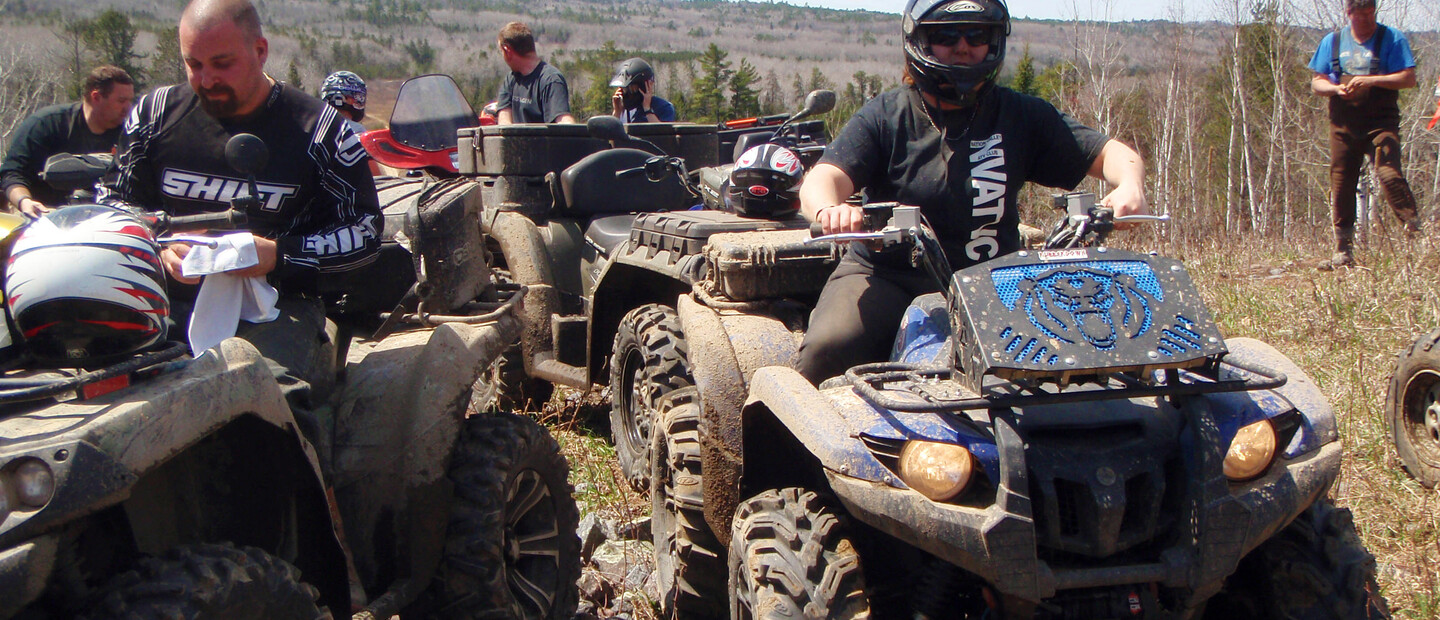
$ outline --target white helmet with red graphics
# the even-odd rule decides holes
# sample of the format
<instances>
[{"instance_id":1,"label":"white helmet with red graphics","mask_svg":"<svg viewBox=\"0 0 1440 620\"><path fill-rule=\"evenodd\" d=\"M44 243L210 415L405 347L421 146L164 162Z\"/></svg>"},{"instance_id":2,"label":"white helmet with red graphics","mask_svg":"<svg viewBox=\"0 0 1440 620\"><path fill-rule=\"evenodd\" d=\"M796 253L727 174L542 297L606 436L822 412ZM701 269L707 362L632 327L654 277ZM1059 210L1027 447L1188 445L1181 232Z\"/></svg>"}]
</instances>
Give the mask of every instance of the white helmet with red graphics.
<instances>
[{"instance_id":1,"label":"white helmet with red graphics","mask_svg":"<svg viewBox=\"0 0 1440 620\"><path fill-rule=\"evenodd\" d=\"M729 177L729 182L724 191L725 209L740 216L778 220L793 217L799 210L798 191L804 172L798 156L790 149L776 144L766 143L747 149L736 161Z\"/></svg>"},{"instance_id":2,"label":"white helmet with red graphics","mask_svg":"<svg viewBox=\"0 0 1440 620\"><path fill-rule=\"evenodd\" d=\"M55 210L28 226L14 244L5 278L7 300L16 328L37 364L61 367L93 367L145 349L166 339L169 306L160 251L151 230L139 219L121 211L96 205L78 205Z\"/></svg>"}]
</instances>

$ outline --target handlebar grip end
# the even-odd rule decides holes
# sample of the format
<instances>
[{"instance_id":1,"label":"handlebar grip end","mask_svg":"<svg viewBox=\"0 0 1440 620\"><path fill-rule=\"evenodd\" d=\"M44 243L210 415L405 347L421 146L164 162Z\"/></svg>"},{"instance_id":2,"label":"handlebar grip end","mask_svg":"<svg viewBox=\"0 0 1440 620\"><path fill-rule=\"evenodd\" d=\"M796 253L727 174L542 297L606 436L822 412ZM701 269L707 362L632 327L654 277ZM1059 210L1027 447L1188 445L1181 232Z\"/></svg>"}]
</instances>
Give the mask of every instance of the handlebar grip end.
<instances>
[{"instance_id":1,"label":"handlebar grip end","mask_svg":"<svg viewBox=\"0 0 1440 620\"><path fill-rule=\"evenodd\" d=\"M824 234L823 225L819 222L811 222L809 229L810 234L811 238L822 236Z\"/></svg>"}]
</instances>

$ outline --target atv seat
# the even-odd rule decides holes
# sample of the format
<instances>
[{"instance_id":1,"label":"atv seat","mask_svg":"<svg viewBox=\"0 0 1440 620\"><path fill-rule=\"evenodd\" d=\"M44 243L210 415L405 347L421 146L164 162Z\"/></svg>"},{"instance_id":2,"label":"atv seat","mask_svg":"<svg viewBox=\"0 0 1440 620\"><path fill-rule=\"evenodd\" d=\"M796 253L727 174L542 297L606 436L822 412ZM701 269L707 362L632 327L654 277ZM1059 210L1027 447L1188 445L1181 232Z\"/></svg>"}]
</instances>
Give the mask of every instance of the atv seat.
<instances>
[{"instance_id":1,"label":"atv seat","mask_svg":"<svg viewBox=\"0 0 1440 620\"><path fill-rule=\"evenodd\" d=\"M646 160L652 156L644 151L623 148L606 150L588 155L560 173L555 204L566 214L579 217L613 214L666 211L685 209L698 200L690 195L679 178L672 176L651 183L643 171ZM619 177L616 172L629 171Z\"/></svg>"},{"instance_id":2,"label":"atv seat","mask_svg":"<svg viewBox=\"0 0 1440 620\"><path fill-rule=\"evenodd\" d=\"M585 230L585 238L602 249L607 256L630 238L632 226L636 218L636 214L624 214L599 217L591 221Z\"/></svg>"}]
</instances>

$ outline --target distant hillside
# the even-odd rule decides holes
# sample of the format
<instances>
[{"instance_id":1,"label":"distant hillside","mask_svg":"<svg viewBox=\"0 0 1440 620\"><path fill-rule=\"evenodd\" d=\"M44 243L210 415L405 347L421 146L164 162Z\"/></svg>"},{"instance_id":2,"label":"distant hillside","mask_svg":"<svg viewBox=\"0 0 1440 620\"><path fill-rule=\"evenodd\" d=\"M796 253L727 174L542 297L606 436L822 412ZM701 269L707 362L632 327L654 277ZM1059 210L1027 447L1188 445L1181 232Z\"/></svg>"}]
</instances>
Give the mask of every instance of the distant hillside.
<instances>
[{"instance_id":1,"label":"distant hillside","mask_svg":"<svg viewBox=\"0 0 1440 620\"><path fill-rule=\"evenodd\" d=\"M796 98L796 81L808 87L816 69L833 85L845 85L859 72L880 77L886 85L898 82L901 66L898 15L808 8L773 3L660 0L487 1L483 0L263 0L258 3L273 49L268 69L277 76L286 75L292 62L303 86L313 87L330 71L350 68L369 78L400 78L422 71L442 71L456 76L479 98L486 100L505 70L494 50L494 35L505 22L523 20L536 30L541 54L557 65L577 67L611 40L622 53L646 56L658 65L661 93L689 83L693 59L712 42L718 45L736 67L742 58L783 89L787 100ZM60 30L65 20L93 16L99 9L94 2L75 0L0 0L1 31L9 46L35 46L59 51L63 42L51 32ZM1008 66L1011 72L1026 44L1041 70L1071 56L1076 31L1068 22L1020 21L1015 26ZM1145 72L1161 66L1160 53L1172 24L1148 22L1115 27L1112 34L1124 42L1120 60L1128 72ZM126 12L143 32L135 44L141 54L152 54L159 35L175 25L183 0L108 0L104 7ZM1200 59L1217 51L1224 29L1200 26ZM593 76L570 75L573 90L583 92Z\"/></svg>"}]
</instances>

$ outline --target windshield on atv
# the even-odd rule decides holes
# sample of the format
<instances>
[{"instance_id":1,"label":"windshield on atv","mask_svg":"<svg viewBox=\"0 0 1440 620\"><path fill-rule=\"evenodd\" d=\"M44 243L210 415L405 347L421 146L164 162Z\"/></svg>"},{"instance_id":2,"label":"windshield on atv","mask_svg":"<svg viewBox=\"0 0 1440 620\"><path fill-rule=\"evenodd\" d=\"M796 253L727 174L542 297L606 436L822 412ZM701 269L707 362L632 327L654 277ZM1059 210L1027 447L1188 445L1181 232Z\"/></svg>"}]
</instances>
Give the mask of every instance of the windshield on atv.
<instances>
[{"instance_id":1,"label":"windshield on atv","mask_svg":"<svg viewBox=\"0 0 1440 620\"><path fill-rule=\"evenodd\" d=\"M447 75L433 74L409 79L401 85L390 120L391 138L404 145L426 151L443 151L457 147L457 130L477 126L478 118L454 81Z\"/></svg>"}]
</instances>

